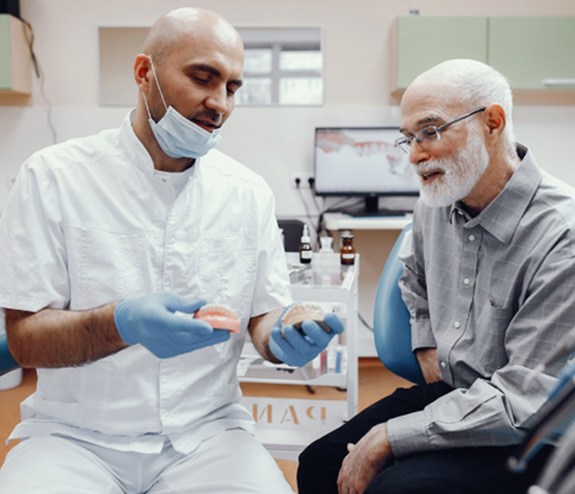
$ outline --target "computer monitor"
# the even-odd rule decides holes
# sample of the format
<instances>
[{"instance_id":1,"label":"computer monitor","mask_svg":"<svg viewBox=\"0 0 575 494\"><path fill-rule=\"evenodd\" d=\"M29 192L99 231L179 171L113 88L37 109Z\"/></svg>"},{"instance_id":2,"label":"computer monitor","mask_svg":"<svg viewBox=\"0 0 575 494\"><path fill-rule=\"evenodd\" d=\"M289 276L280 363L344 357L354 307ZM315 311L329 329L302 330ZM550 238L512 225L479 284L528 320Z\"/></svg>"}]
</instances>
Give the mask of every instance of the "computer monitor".
<instances>
[{"instance_id":1,"label":"computer monitor","mask_svg":"<svg viewBox=\"0 0 575 494\"><path fill-rule=\"evenodd\" d=\"M315 143L314 156L315 194L321 196L361 196L365 198L364 207L354 213L361 214L380 214L379 197L417 197L419 193L419 180L415 172L415 167L409 163L408 155L393 145L399 135L399 127L317 127L315 131ZM408 202L413 205L415 199ZM349 211L352 215L355 211Z\"/></svg>"}]
</instances>

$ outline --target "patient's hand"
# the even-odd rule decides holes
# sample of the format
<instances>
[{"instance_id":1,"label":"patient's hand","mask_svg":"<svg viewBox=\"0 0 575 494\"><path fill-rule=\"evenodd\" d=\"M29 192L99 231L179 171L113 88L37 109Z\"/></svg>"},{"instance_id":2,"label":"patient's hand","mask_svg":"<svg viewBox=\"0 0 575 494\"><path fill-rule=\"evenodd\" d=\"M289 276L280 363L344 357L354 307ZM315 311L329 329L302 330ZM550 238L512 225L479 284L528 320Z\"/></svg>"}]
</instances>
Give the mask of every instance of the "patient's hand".
<instances>
[{"instance_id":1,"label":"patient's hand","mask_svg":"<svg viewBox=\"0 0 575 494\"><path fill-rule=\"evenodd\" d=\"M425 380L428 384L442 380L441 374L437 357L437 348L425 348L417 350L415 353L420 365Z\"/></svg>"},{"instance_id":2,"label":"patient's hand","mask_svg":"<svg viewBox=\"0 0 575 494\"><path fill-rule=\"evenodd\" d=\"M374 426L362 437L357 444L347 444L348 454L344 459L338 477L338 492L341 494L358 494L363 493L373 479L393 457L393 455L389 441L386 422Z\"/></svg>"}]
</instances>

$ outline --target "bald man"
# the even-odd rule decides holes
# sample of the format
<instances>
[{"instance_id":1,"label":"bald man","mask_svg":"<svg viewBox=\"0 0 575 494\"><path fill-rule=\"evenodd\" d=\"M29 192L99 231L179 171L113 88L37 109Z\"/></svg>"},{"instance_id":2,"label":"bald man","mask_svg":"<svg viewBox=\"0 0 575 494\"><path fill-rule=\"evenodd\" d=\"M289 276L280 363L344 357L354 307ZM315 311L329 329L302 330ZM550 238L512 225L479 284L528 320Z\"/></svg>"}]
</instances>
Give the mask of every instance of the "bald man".
<instances>
[{"instance_id":1,"label":"bald man","mask_svg":"<svg viewBox=\"0 0 575 494\"><path fill-rule=\"evenodd\" d=\"M137 108L130 113L119 128L54 146L34 154L22 167L0 223L0 307L6 308L6 328L11 351L21 366L38 368L37 390L21 404L22 419L9 438L21 440L10 453L0 472L0 493L222 493L287 493L292 491L272 457L253 437L254 422L249 412L239 404L241 394L236 369L247 332L260 354L270 361L301 365L314 358L343 327L336 315L326 315L327 333L314 321L303 322L305 336L291 326L281 328L281 313L291 302L287 269L274 211L274 195L261 177L214 148L221 139L220 129L234 108L234 94L242 86L243 44L237 31L223 18L208 10L184 8L167 13L152 26L142 52L135 57L134 76L139 91ZM193 315L208 301L216 315L239 318L239 330L231 334L227 324L213 326Z\"/></svg>"},{"instance_id":2,"label":"bald man","mask_svg":"<svg viewBox=\"0 0 575 494\"><path fill-rule=\"evenodd\" d=\"M412 345L427 383L398 391L361 412L348 423L309 446L300 457L298 484L300 494L405 493L445 494L454 493L526 493L549 452L545 449L521 476L506 471L506 459L522 439L532 415L543 405L566 360L557 360L543 374L532 371L550 355L561 337L573 327L575 308L575 191L538 168L532 152L515 141L512 125L512 96L506 79L490 67L474 60L450 60L438 65L416 78L404 93L401 103L401 137L396 144L407 153L420 178L420 198L414 212L412 237L403 257L405 268L400 284L412 321Z\"/></svg>"}]
</instances>

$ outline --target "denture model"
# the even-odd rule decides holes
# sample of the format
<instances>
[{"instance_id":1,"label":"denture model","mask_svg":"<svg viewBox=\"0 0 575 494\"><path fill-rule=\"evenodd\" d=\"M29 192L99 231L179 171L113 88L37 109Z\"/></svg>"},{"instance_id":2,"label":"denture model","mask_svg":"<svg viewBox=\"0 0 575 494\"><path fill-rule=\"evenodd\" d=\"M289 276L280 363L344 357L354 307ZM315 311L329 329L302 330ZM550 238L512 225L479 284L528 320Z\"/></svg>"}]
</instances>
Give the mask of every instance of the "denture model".
<instances>
[{"instance_id":1,"label":"denture model","mask_svg":"<svg viewBox=\"0 0 575 494\"><path fill-rule=\"evenodd\" d=\"M236 333L240 331L240 321L235 311L226 305L211 303L203 306L195 312L194 317L202 320L206 322L216 329L221 329L230 331L232 333Z\"/></svg>"},{"instance_id":2,"label":"denture model","mask_svg":"<svg viewBox=\"0 0 575 494\"><path fill-rule=\"evenodd\" d=\"M324 322L325 312L319 305L308 303L296 303L289 308L283 316L282 321L282 337L285 326L291 325L301 332L301 323L306 320L313 320L322 327L326 333L330 333L331 331L329 327Z\"/></svg>"}]
</instances>

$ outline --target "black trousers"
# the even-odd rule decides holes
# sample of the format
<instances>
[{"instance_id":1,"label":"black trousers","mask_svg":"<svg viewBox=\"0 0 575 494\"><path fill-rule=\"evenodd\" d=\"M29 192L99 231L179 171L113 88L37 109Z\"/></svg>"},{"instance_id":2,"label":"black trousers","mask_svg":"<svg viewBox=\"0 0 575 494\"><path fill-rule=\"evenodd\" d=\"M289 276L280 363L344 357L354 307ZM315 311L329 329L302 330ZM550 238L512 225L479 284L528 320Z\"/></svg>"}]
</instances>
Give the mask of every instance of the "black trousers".
<instances>
[{"instance_id":1,"label":"black trousers","mask_svg":"<svg viewBox=\"0 0 575 494\"><path fill-rule=\"evenodd\" d=\"M474 447L443 450L422 453L396 459L383 469L372 481L364 493L369 494L407 494L414 493L437 494L473 494L477 493L498 494L526 493L528 487L536 481L550 452L550 448L544 448L530 461L528 469L520 474L508 471L506 467L507 458L515 451L515 446L501 447ZM343 460L347 453L347 444L357 442L375 425L408 413L421 410L428 404L452 390L447 384L441 382L416 386L408 389L398 389L391 395L375 403L358 414L342 426L309 445L300 455L297 477L299 494L322 494L337 493L337 478Z\"/></svg>"}]
</instances>

